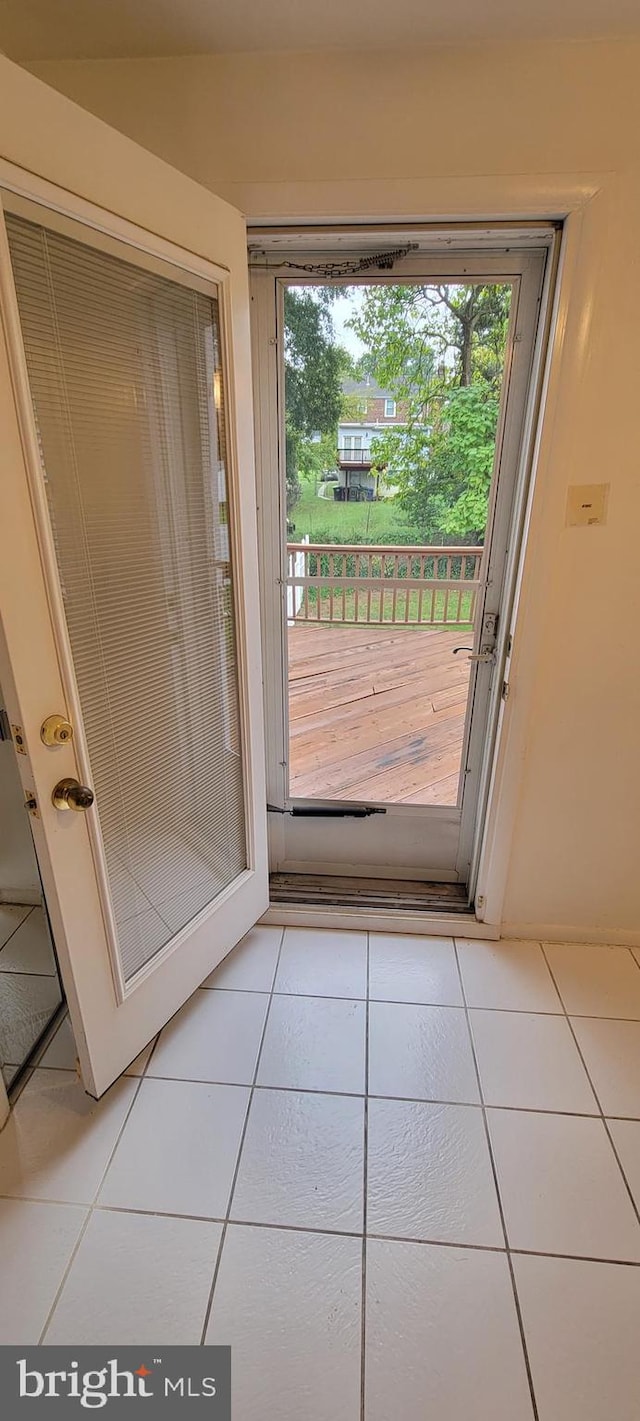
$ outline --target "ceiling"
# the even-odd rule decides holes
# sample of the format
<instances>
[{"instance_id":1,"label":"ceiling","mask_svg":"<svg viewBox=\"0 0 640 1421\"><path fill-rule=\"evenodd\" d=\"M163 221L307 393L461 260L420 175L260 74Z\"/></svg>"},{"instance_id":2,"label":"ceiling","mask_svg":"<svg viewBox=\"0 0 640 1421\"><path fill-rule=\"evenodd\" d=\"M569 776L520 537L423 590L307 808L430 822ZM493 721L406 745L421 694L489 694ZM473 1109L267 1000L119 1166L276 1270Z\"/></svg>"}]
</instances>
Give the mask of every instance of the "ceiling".
<instances>
[{"instance_id":1,"label":"ceiling","mask_svg":"<svg viewBox=\"0 0 640 1421\"><path fill-rule=\"evenodd\" d=\"M155 57L222 52L320 49L381 49L528 39L586 39L640 35L640 0L0 0L0 49L18 61L76 58L112 58Z\"/></svg>"}]
</instances>

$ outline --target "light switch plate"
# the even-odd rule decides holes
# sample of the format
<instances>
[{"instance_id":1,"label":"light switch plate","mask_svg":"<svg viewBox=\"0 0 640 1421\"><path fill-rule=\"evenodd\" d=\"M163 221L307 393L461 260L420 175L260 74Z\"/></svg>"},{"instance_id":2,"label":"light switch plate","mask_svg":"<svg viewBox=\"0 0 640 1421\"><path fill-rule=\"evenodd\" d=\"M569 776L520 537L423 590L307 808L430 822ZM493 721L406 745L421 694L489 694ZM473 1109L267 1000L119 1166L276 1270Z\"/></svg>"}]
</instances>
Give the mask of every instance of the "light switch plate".
<instances>
[{"instance_id":1,"label":"light switch plate","mask_svg":"<svg viewBox=\"0 0 640 1421\"><path fill-rule=\"evenodd\" d=\"M569 487L567 497L566 520L567 526L598 526L606 523L609 490L610 484L600 484L574 485Z\"/></svg>"}]
</instances>

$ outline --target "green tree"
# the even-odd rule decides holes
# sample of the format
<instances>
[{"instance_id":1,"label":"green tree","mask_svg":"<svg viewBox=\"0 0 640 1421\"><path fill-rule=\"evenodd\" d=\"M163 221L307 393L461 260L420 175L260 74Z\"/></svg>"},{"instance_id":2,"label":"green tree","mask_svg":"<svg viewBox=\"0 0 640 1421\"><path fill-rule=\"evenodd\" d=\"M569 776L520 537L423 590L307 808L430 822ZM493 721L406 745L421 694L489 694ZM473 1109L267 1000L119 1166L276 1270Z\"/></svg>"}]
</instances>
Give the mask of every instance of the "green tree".
<instances>
[{"instance_id":1,"label":"green tree","mask_svg":"<svg viewBox=\"0 0 640 1421\"><path fill-rule=\"evenodd\" d=\"M344 367L344 353L334 342L334 334L328 300L323 297L322 287L310 290L286 288L284 300L285 334L285 412L287 508L292 509L300 494L300 473L309 465L313 466L313 436L334 434L332 447L336 447L335 433L341 409L341 380Z\"/></svg>"},{"instance_id":2,"label":"green tree","mask_svg":"<svg viewBox=\"0 0 640 1421\"><path fill-rule=\"evenodd\" d=\"M376 358L374 354L368 351L364 351L359 357L352 359L353 371L354 377L360 380L365 380L367 376L375 376L376 370Z\"/></svg>"},{"instance_id":3,"label":"green tree","mask_svg":"<svg viewBox=\"0 0 640 1421\"><path fill-rule=\"evenodd\" d=\"M484 537L496 433L509 308L510 289L505 285L440 285L380 286L369 289L361 312L353 320L353 329L375 354L375 374L381 385L392 390L405 412L406 425L385 431L374 443L374 455L389 466L389 476L398 486L397 500L416 521L426 541L444 536L475 541Z\"/></svg>"},{"instance_id":4,"label":"green tree","mask_svg":"<svg viewBox=\"0 0 640 1421\"><path fill-rule=\"evenodd\" d=\"M442 533L463 540L470 535L473 542L482 541L486 525L488 495L492 473L499 401L481 381L451 388L443 402L440 416L434 423L428 446L428 464L422 477L412 481L406 489L406 505L418 518L427 498L431 505L433 519Z\"/></svg>"}]
</instances>

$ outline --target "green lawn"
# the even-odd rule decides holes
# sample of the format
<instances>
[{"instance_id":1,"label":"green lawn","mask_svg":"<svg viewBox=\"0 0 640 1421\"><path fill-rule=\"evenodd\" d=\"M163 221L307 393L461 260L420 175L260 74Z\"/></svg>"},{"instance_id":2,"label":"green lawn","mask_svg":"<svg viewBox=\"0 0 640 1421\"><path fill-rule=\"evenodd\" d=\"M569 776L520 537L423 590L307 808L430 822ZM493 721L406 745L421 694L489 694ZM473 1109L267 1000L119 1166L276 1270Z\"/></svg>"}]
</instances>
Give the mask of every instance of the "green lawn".
<instances>
[{"instance_id":1,"label":"green lawn","mask_svg":"<svg viewBox=\"0 0 640 1421\"><path fill-rule=\"evenodd\" d=\"M358 554L346 554L336 559L322 558L321 575L354 578L366 574L379 582L371 591L358 589L357 602L355 588L344 589L335 589L332 596L328 588L309 588L307 595L309 619L329 622L457 626L464 630L468 629L473 600L471 591L453 590L447 599L445 591L423 592L421 605L419 591L398 589L394 600L392 589L384 587L384 570L378 558L360 568ZM334 502L331 484L327 487L330 497L319 498L313 480L302 479L302 495L289 517L296 530L289 533L289 541L300 542L306 534L312 543L328 544L420 545L421 533L407 521L405 513L391 501L348 503ZM444 576L446 568L436 561L422 570L419 560L403 562L394 576L413 578ZM461 576L460 559L456 559L451 571L455 580ZM313 578L317 571L314 555L308 563ZM394 565L390 563L385 576L391 576Z\"/></svg>"},{"instance_id":2,"label":"green lawn","mask_svg":"<svg viewBox=\"0 0 640 1421\"><path fill-rule=\"evenodd\" d=\"M376 544L390 544L417 543L422 540L420 530L412 526L405 513L391 500L369 503L341 503L333 500L332 484L326 485L328 497L319 498L315 490L316 486L311 480L302 479L302 495L289 516L295 527L295 533L290 535L290 541L301 541L306 534L314 542L335 542L364 541Z\"/></svg>"},{"instance_id":3,"label":"green lawn","mask_svg":"<svg viewBox=\"0 0 640 1421\"><path fill-rule=\"evenodd\" d=\"M341 590L335 590L332 601L329 589L320 589L319 621L372 624L419 625L434 625L442 627L457 627L462 631L470 630L472 624L467 620L472 608L472 593L450 591L448 606L445 592L434 591L433 600L428 592L423 593L422 608L419 608L419 594L416 590L409 593L409 605L407 613L407 592L397 590L395 603L390 589L384 590L382 613L380 605L381 593L376 589L372 591L369 605L367 591L358 591L356 608L356 592L345 588L344 605ZM300 620L316 620L319 591L311 588L308 593L308 616L303 605L298 615Z\"/></svg>"}]
</instances>

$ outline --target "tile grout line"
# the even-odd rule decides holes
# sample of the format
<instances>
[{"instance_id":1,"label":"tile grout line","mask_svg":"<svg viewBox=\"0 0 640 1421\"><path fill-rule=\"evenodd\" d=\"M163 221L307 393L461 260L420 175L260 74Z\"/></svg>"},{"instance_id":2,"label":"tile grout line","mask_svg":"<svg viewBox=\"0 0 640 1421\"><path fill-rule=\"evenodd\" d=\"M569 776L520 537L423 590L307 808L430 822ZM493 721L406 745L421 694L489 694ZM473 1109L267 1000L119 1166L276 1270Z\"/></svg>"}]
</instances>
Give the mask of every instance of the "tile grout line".
<instances>
[{"instance_id":1,"label":"tile grout line","mask_svg":"<svg viewBox=\"0 0 640 1421\"><path fill-rule=\"evenodd\" d=\"M37 1344L42 1345L73 1264L95 1211L105 1212L105 1208L97 1203L103 1184L129 1120L147 1070L159 1040L160 1032L155 1038L148 1060L139 1077L125 1077L123 1072L117 1081L125 1079L138 1080L130 1104L107 1161L91 1203L86 1206L80 1205L74 1207L86 1207L87 1214L50 1309ZM52 1042L68 1016L68 1011L60 1022L51 1039Z\"/></svg>"},{"instance_id":2,"label":"tile grout line","mask_svg":"<svg viewBox=\"0 0 640 1421\"><path fill-rule=\"evenodd\" d=\"M90 1206L74 1203L67 1200L44 1199L30 1196L0 1196L4 1200L67 1209L82 1209L91 1207L93 1213L111 1213L146 1218L175 1219L198 1223L223 1225L226 1221L222 1217L176 1213L159 1210L147 1210L126 1206L99 1204ZM431 1238L370 1232L367 1238L382 1242L409 1243L426 1247L451 1248L456 1250L482 1252L506 1256L508 1251L504 1246L479 1244L435 1237ZM286 1232L296 1232L334 1238L362 1240L362 1233L305 1225L266 1222L239 1218L231 1221L235 1226ZM513 1255L592 1263L628 1269L640 1269L640 1261L591 1255L580 1255L520 1248L510 1248Z\"/></svg>"},{"instance_id":3,"label":"tile grout line","mask_svg":"<svg viewBox=\"0 0 640 1421\"><path fill-rule=\"evenodd\" d=\"M341 1091L318 1087L277 1085L267 1081L254 1083L253 1091L267 1091L283 1093L321 1095L342 1099L383 1100L405 1103L444 1106L453 1106L482 1111L482 1101L455 1100L424 1096L385 1095L380 1092ZM181 1084L228 1086L237 1089L251 1088L251 1081L186 1077L154 1074L149 1072L150 1057L147 1066L140 1076L131 1072L129 1067L122 1073L120 1078L131 1079L145 1078L159 1082L166 1081ZM545 1114L567 1118L599 1119L602 1113L599 1107L589 1111L551 1109L546 1107L505 1105L489 1101L486 1106L496 1111L518 1113ZM73 1066L43 1065L41 1061L32 1067L32 1074L39 1070L56 1071L67 1074L74 1070ZM619 1115L609 1112L604 1118L619 1121L640 1122L640 1115ZM335 999L347 1002L351 1000L366 1007L363 999ZM256 995L270 996L264 992Z\"/></svg>"},{"instance_id":4,"label":"tile grout line","mask_svg":"<svg viewBox=\"0 0 640 1421\"><path fill-rule=\"evenodd\" d=\"M64 1065L45 1064L44 1057L54 1042L63 1026L65 1021L69 1021L69 1026L75 1046L67 1000L63 999L58 1010L64 1007L64 1012L56 1023L52 1032L40 1045L38 1059L31 1065L31 1076L40 1070L57 1071L64 1073L74 1072L79 1080L77 1060L77 1055L72 1064ZM137 1058L137 1055L113 1082L124 1079L143 1079L146 1075L164 1026L152 1039L151 1047L147 1061L143 1069L138 1073L131 1072L131 1067ZM171 1077L151 1077L155 1079L183 1080L187 1078ZM146 1050L150 1042L136 1054L140 1055Z\"/></svg>"},{"instance_id":5,"label":"tile grout line","mask_svg":"<svg viewBox=\"0 0 640 1421\"><path fill-rule=\"evenodd\" d=\"M160 1032L155 1039L148 1059L139 1077L129 1106L111 1151L92 1202L88 1205L73 1204L73 1206L87 1209L87 1215L73 1250L63 1277L46 1320L40 1339L41 1343L50 1325L82 1240L94 1211L107 1212L138 1213L145 1216L197 1218L201 1221L208 1222L200 1216L177 1215L155 1211L135 1210L100 1205L97 1201L106 1176L118 1147L139 1093L143 1079L186 1079L181 1077L149 1077L149 1071L160 1037ZM273 998L280 995L305 998L309 994L291 993L276 993L275 988L286 929L282 928L281 935L271 987L268 993L254 993L258 995L269 996L249 1096L225 1218L221 1220L210 1220L223 1225L219 1244L203 1334L203 1340L211 1313L215 1288L220 1267L227 1226L231 1222L230 1215L244 1144L252 1101L256 1090L265 1089L298 1091L293 1087L271 1087L267 1084L258 1086L257 1079ZM508 1258L516 1306L527 1367L535 1414L537 1417L537 1412L525 1343L524 1334L511 1259L511 1253L544 1257L565 1257L569 1259L580 1259L582 1255L550 1253L524 1249L510 1248L507 1235L486 1113L486 1108L473 1037L470 1018L457 950L454 945L458 974L461 986L465 1013L471 1044L480 1097L480 1103L466 1102L469 1107L482 1109L490 1157L497 1194L505 1241L505 1248L488 1248L484 1245L449 1245L483 1249L500 1253L505 1251ZM370 959L370 937L367 933L367 992L365 1002L365 1065L366 1073L364 1103L364 1193L363 1212L364 1218L362 1238L363 1242L363 1275L362 1279L363 1293L362 1326L362 1407L364 1407L364 1363L365 1317L366 1248L367 1203L367 1151L368 1105L369 1096L368 1089L369 1025L369 981ZM570 1029L597 1104L597 1111L590 1115L580 1112L542 1112L578 1118L598 1118L602 1119L636 1215L638 1212L615 1146L608 1128L608 1124L573 1029L571 1019L561 997L542 944L540 945L545 963L560 1001L560 1010L556 1013L526 1013L530 1015L544 1015L567 1020ZM310 1229L295 1225L273 1224L248 1220L233 1220L233 1223L243 1224L250 1227L277 1228L303 1232L324 1233L334 1236L360 1238L361 1233L336 1230ZM608 1263L614 1265L636 1267L640 1266L635 1260L590 1258L584 1261ZM392 1241L407 1241L417 1243L440 1243L440 1240L406 1239L401 1236L378 1234L371 1234L376 1238L388 1238ZM342 1097L359 1098L353 1092L342 1092L311 1091L302 1093L336 1095ZM628 1018L614 1018L588 1017L595 1020L628 1020ZM429 1006L429 1003L406 1003L406 1005ZM53 1033L51 1040L55 1038L62 1022L60 1022ZM516 1110L520 1107L495 1107L497 1109ZM357 1000L359 999L339 997L334 1000ZM239 1088L247 1088L247 1083L237 1083ZM124 1077L124 1072L121 1078L132 1079L135 1083L136 1077ZM385 1099L402 1099L399 1097L379 1097ZM36 1200L34 1202L43 1203L56 1201ZM62 1070L66 1068L47 1067L52 1070ZM59 1201L69 1206L71 1201ZM443 1102L427 1102L425 1104L438 1104ZM531 1108L530 1113L541 1113ZM463 1102L450 1102L454 1104L466 1104ZM436 1007L444 1004L432 1003ZM632 1117L610 1117L623 1119ZM640 968L640 963L635 963Z\"/></svg>"},{"instance_id":6,"label":"tile grout line","mask_svg":"<svg viewBox=\"0 0 640 1421\"><path fill-rule=\"evenodd\" d=\"M20 968L3 968L0 963L0 976L12 977L34 977L46 980L59 980L58 975L56 971L50 972L27 971ZM0 949L0 957L2 950L4 949Z\"/></svg>"},{"instance_id":7,"label":"tile grout line","mask_svg":"<svg viewBox=\"0 0 640 1421\"><path fill-rule=\"evenodd\" d=\"M421 1096L384 1095L378 1092L372 1092L367 1096L361 1093L324 1090L319 1088L282 1086L265 1083L256 1083L253 1090L300 1095L319 1095L340 1099L378 1100L391 1103L457 1107L467 1110L483 1111L482 1103L477 1101L451 1100ZM543 1114L561 1118L596 1120L601 1119L601 1112L595 1109L591 1112L550 1110L544 1107L503 1105L487 1102L486 1107L496 1112L526 1114ZM251 1082L200 1079L152 1075L145 1075L145 1079L160 1083L167 1082L200 1086L228 1087L233 1090L245 1090L251 1087ZM52 1066L34 1066L32 1074L44 1070L67 1075L74 1073L74 1067ZM619 1122L640 1123L640 1116L609 1114L604 1119ZM138 1080L143 1078L143 1073L138 1074L123 1072L118 1079ZM0 1198L15 1196L4 1195L0 1189Z\"/></svg>"},{"instance_id":8,"label":"tile grout line","mask_svg":"<svg viewBox=\"0 0 640 1421\"><path fill-rule=\"evenodd\" d=\"M268 1000L262 1032L257 1053L252 1082L249 1089L249 1096L239 1143L238 1151L229 1194L208 1298L201 1331L200 1346L204 1345L213 1307L214 1299L233 1202L243 1151L259 1068L268 1024L286 931L283 926L281 934L271 986L268 996Z\"/></svg>"},{"instance_id":9,"label":"tile grout line","mask_svg":"<svg viewBox=\"0 0 640 1421\"><path fill-rule=\"evenodd\" d=\"M57 1035L68 1013L68 1005L64 995L42 1034L40 1043L34 1050L37 1059L24 1066L24 1073L18 1087L14 1089L14 1082L8 1087L8 1091L14 1091L11 1101L11 1109L13 1110L25 1089L40 1066L43 1057Z\"/></svg>"},{"instance_id":10,"label":"tile grout line","mask_svg":"<svg viewBox=\"0 0 640 1421\"><path fill-rule=\"evenodd\" d=\"M563 999L545 950L544 944L540 943L541 950L550 976L562 1003L563 1013L594 1096L598 1108L599 1116L608 1139L636 1218L640 1226L640 1210L630 1186L604 1112L597 1092L581 1048L570 1016Z\"/></svg>"},{"instance_id":11,"label":"tile grout line","mask_svg":"<svg viewBox=\"0 0 640 1421\"><path fill-rule=\"evenodd\" d=\"M61 998L42 1032L39 1044L37 1039L28 1056L37 1051L37 1061L19 1066L14 1078L24 1070L24 1074L10 1104L12 1109L30 1080L42 1056L56 1035L64 1019L62 1015L49 1036L48 1030L56 1020L65 1001L64 990L56 962L53 973L22 972L18 969L6 969L1 966L2 954L4 950L26 924L35 911L42 911L40 904L33 904L28 909L25 916L13 930L0 948L0 975L11 977L35 977L58 982ZM14 1089L14 1079L5 1087L10 1091ZM14 1062L3 1062L2 1066L14 1066ZM26 906L28 905L0 905L1 906Z\"/></svg>"},{"instance_id":12,"label":"tile grout line","mask_svg":"<svg viewBox=\"0 0 640 1421\"><path fill-rule=\"evenodd\" d=\"M459 958L457 943L453 938L453 948L456 961L477 1082L480 1096L485 1134L493 1177L505 1247L505 1252L511 1281L514 1304L516 1313L534 1420L539 1421L539 1416L521 1308L517 1290L515 1274L511 1255L503 1205L484 1099L484 1095L464 984Z\"/></svg>"},{"instance_id":13,"label":"tile grout line","mask_svg":"<svg viewBox=\"0 0 640 1421\"><path fill-rule=\"evenodd\" d=\"M107 1174L115 1155L125 1129L128 1123L144 1078L144 1073L137 1081L132 1097L100 1178L92 1199L88 1205L78 1205L87 1209L86 1217L68 1261L38 1340L38 1345L42 1345L67 1281L70 1272L93 1215L96 1204ZM113 1089L124 1077L120 1076L109 1089ZM135 1081L137 1078L127 1078Z\"/></svg>"},{"instance_id":14,"label":"tile grout line","mask_svg":"<svg viewBox=\"0 0 640 1421\"><path fill-rule=\"evenodd\" d=\"M38 905L39 904L25 905L3 904L0 907L4 908L11 907L20 907L24 906L28 908L24 918L22 918L15 928L10 933L0 948L0 955L7 945L15 936L20 929L28 920Z\"/></svg>"},{"instance_id":15,"label":"tile grout line","mask_svg":"<svg viewBox=\"0 0 640 1421\"><path fill-rule=\"evenodd\" d=\"M368 1149L369 1077L369 1017L370 999L369 995L370 977L370 932L366 932L366 984L365 1017L364 1105L363 1112L363 1208L362 1243L361 1317L361 1394L360 1409L361 1421L365 1421L366 1359L366 1320L367 1244Z\"/></svg>"},{"instance_id":16,"label":"tile grout line","mask_svg":"<svg viewBox=\"0 0 640 1421\"><path fill-rule=\"evenodd\" d=\"M437 1008L461 1012L465 1009L459 1002L425 1001L413 999L372 997L370 1002L384 1005ZM565 1015L564 1010L561 1003L556 1011L541 1011L530 1008L480 1006L471 1004L468 1010L479 1011L495 1014L548 1016L556 1019ZM365 998L352 994L337 995L317 992L287 992L277 991L272 994L277 996L336 1001L359 1001L364 1002ZM248 995L266 995L261 989L234 987L207 987L204 983L195 990L242 993ZM640 1017L613 1017L588 1013L571 1013L577 1019L623 1021L639 1022ZM536 941L537 947L542 945Z\"/></svg>"}]
</instances>

